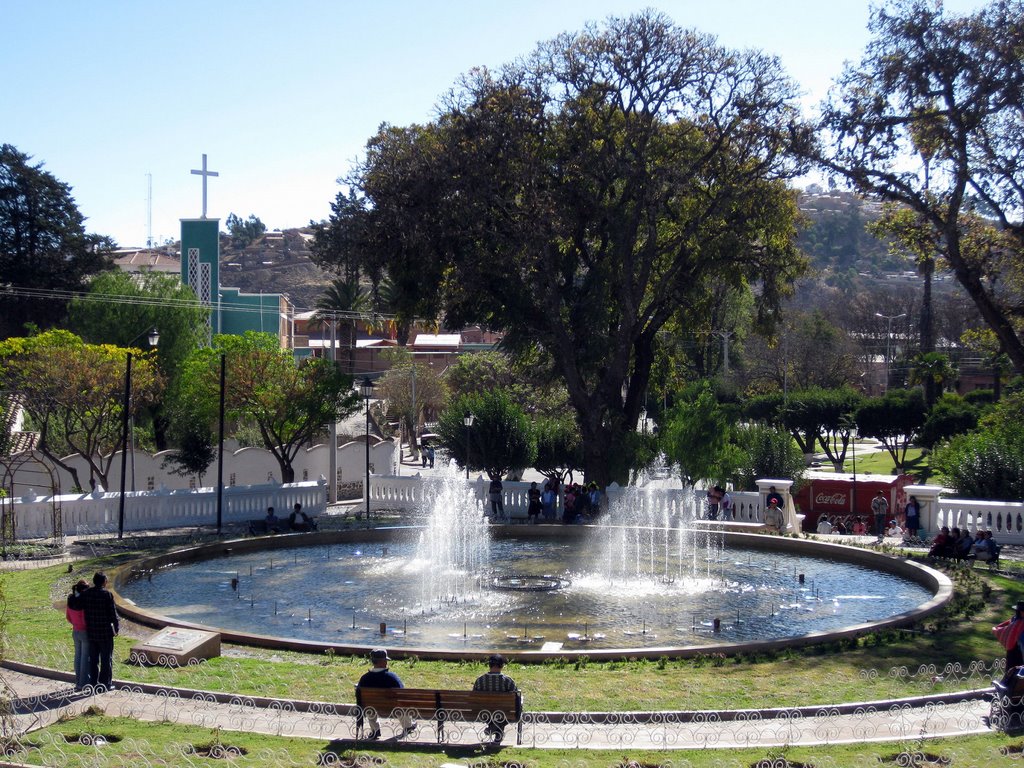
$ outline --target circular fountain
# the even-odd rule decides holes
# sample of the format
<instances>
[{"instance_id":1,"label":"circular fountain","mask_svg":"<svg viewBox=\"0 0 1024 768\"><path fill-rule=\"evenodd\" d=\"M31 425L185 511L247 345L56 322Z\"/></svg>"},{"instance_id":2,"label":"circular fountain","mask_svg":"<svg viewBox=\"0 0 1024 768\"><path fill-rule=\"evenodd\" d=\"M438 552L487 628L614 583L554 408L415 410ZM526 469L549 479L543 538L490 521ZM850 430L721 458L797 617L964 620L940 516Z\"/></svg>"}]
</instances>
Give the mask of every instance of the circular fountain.
<instances>
[{"instance_id":1,"label":"circular fountain","mask_svg":"<svg viewBox=\"0 0 1024 768\"><path fill-rule=\"evenodd\" d=\"M830 636L861 633L873 626L907 623L942 606L951 589L941 574L904 561L861 550L798 539L715 532L680 524L678 508L659 502L667 496L654 484L632 486L597 526L489 526L467 482L455 472L428 482L429 513L425 525L236 541L133 563L114 576L124 613L147 623L214 628L228 641L314 650L359 651L378 645L422 657L479 657L495 650L514 651L520 659L584 655L594 658L681 656L815 642Z\"/></svg>"}]
</instances>

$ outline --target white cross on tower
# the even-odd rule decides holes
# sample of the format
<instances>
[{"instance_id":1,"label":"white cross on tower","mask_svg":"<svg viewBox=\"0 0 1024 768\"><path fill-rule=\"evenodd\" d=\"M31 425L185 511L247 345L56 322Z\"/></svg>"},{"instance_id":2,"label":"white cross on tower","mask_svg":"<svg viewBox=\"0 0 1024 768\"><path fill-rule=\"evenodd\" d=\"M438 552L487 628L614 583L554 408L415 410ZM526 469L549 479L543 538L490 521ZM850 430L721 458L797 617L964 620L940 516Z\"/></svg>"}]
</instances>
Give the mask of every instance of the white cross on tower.
<instances>
[{"instance_id":1,"label":"white cross on tower","mask_svg":"<svg viewBox=\"0 0 1024 768\"><path fill-rule=\"evenodd\" d=\"M211 176L215 177L219 176L219 172L207 171L207 154L202 154L202 170L191 170L191 174L202 176L202 219L207 218L207 178Z\"/></svg>"}]
</instances>

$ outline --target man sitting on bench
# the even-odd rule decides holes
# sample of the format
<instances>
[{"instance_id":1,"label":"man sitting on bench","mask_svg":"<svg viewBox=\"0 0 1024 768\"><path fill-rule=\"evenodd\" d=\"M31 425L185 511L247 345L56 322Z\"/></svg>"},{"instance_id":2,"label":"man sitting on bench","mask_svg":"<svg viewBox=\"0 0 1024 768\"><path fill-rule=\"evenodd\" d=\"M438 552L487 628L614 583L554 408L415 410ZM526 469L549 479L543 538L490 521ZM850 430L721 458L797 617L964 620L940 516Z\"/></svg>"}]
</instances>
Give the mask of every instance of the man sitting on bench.
<instances>
[{"instance_id":1,"label":"man sitting on bench","mask_svg":"<svg viewBox=\"0 0 1024 768\"><path fill-rule=\"evenodd\" d=\"M270 506L267 511L267 515L264 521L265 526L268 533L279 533L281 529L281 520L275 515L274 507Z\"/></svg>"},{"instance_id":2,"label":"man sitting on bench","mask_svg":"<svg viewBox=\"0 0 1024 768\"><path fill-rule=\"evenodd\" d=\"M373 688L405 688L399 677L388 668L389 657L386 649L372 649L370 656L373 666L370 670L363 674L358 683L358 687ZM367 739L372 740L379 740L381 735L377 713L370 707L365 713L370 731ZM418 726L409 714L400 714L398 719L402 727L401 736L406 736L414 732Z\"/></svg>"},{"instance_id":3,"label":"man sitting on bench","mask_svg":"<svg viewBox=\"0 0 1024 768\"><path fill-rule=\"evenodd\" d=\"M500 693L516 692L517 688L514 680L501 672L506 662L501 654L493 654L488 658L489 671L477 678L473 686L473 691L479 692ZM496 712L489 719L485 732L494 744L498 744L503 740L506 721L504 713Z\"/></svg>"},{"instance_id":4,"label":"man sitting on bench","mask_svg":"<svg viewBox=\"0 0 1024 768\"><path fill-rule=\"evenodd\" d=\"M308 532L317 530L317 524L313 519L303 511L301 503L295 503L293 511L289 517L289 529L296 532Z\"/></svg>"}]
</instances>

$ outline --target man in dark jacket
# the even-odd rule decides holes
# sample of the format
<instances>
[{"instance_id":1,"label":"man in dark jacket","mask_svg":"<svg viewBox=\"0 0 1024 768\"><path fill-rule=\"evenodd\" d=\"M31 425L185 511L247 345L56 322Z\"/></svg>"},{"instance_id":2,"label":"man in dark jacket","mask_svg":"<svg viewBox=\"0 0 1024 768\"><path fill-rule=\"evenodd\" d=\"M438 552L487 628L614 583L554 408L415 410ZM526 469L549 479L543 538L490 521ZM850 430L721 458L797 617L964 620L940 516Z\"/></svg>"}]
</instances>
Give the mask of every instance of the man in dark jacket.
<instances>
[{"instance_id":1,"label":"man in dark jacket","mask_svg":"<svg viewBox=\"0 0 1024 768\"><path fill-rule=\"evenodd\" d=\"M119 633L119 620L112 594L106 589L107 577L103 572L97 572L93 578L93 587L75 595L69 596L68 604L72 609L84 611L89 645L89 670L88 681L90 685L108 690L112 689L112 662L114 646L114 637Z\"/></svg>"},{"instance_id":2,"label":"man in dark jacket","mask_svg":"<svg viewBox=\"0 0 1024 768\"><path fill-rule=\"evenodd\" d=\"M372 668L361 676L358 682L358 687L371 688L403 688L404 686L398 675L388 668L389 657L386 649L381 648L372 650L370 656L372 664ZM369 740L379 740L381 735L377 714L374 710L368 709L365 714L370 728ZM406 713L399 713L398 718L402 728L401 735L405 736L413 733L417 727L413 717Z\"/></svg>"}]
</instances>

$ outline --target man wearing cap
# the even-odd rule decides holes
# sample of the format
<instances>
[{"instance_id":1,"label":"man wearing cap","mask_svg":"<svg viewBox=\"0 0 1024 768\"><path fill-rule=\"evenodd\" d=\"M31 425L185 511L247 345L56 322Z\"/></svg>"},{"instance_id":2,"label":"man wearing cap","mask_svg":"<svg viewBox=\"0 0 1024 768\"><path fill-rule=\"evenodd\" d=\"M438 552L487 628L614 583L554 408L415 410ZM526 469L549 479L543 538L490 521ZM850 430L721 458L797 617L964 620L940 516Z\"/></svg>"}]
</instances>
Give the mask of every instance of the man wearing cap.
<instances>
[{"instance_id":1,"label":"man wearing cap","mask_svg":"<svg viewBox=\"0 0 1024 768\"><path fill-rule=\"evenodd\" d=\"M397 675L388 668L389 657L386 649L379 648L372 650L370 656L373 666L370 670L362 675L358 683L358 687L375 688L404 688L403 683ZM370 731L368 740L376 740L380 738L380 732L379 723L376 711L370 708L365 713ZM405 713L397 715L402 728L402 737L415 731L417 726L411 716Z\"/></svg>"},{"instance_id":2,"label":"man wearing cap","mask_svg":"<svg viewBox=\"0 0 1024 768\"><path fill-rule=\"evenodd\" d=\"M517 690L514 680L501 672L506 662L501 654L493 654L488 659L489 671L477 678L473 686L473 691L482 692L513 692ZM501 742L504 736L505 718L504 713L496 712L488 722L485 732L496 744Z\"/></svg>"}]
</instances>

